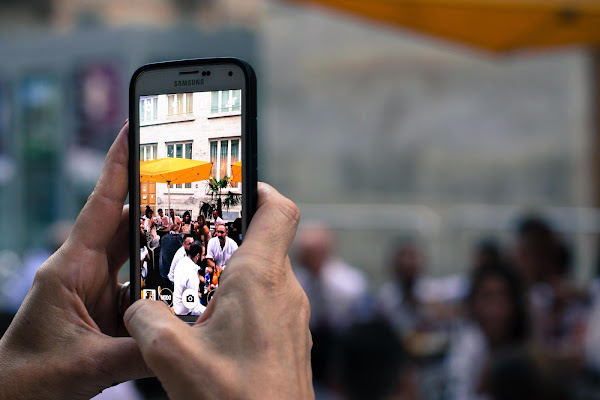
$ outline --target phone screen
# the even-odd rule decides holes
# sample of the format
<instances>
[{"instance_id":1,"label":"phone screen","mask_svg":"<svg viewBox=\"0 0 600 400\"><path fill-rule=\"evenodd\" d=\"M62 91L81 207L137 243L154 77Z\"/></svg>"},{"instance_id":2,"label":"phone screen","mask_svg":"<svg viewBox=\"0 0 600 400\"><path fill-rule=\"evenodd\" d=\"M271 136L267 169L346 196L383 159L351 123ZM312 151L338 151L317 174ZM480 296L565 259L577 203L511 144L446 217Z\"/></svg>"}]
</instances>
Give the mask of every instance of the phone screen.
<instances>
[{"instance_id":1,"label":"phone screen","mask_svg":"<svg viewBox=\"0 0 600 400\"><path fill-rule=\"evenodd\" d=\"M140 213L139 224L140 246L141 298L166 302L175 315L195 317L202 314L218 289L220 276L226 272L228 262L242 241L242 188L243 138L242 131L243 111L243 88L233 89L147 94L139 96L139 163Z\"/></svg>"}]
</instances>

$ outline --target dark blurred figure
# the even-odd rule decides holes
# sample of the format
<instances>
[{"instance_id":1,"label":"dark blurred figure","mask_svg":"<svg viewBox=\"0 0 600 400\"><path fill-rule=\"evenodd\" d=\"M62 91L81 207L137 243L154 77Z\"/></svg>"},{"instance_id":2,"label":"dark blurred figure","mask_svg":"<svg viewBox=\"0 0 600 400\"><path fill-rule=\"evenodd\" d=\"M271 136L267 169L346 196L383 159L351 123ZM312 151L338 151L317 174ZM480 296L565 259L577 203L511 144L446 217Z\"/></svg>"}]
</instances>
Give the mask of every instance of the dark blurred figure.
<instances>
[{"instance_id":1,"label":"dark blurred figure","mask_svg":"<svg viewBox=\"0 0 600 400\"><path fill-rule=\"evenodd\" d=\"M401 345L393 328L386 322L380 320L366 323L360 323L351 327L341 338L338 357L339 373L338 377L341 394L341 398L348 400L374 400L395 399L409 400L414 399L414 389L409 377L405 373L405 357Z\"/></svg>"},{"instance_id":2,"label":"dark blurred figure","mask_svg":"<svg viewBox=\"0 0 600 400\"><path fill-rule=\"evenodd\" d=\"M571 279L572 255L569 246L544 218L537 215L526 215L519 221L516 232L516 241L513 257L515 265L525 281L527 288L530 311L532 318L532 331L535 342L545 347L551 356L568 364L574 372L583 365L584 355L584 339L589 309L587 293L576 286Z\"/></svg>"},{"instance_id":3,"label":"dark blurred figure","mask_svg":"<svg viewBox=\"0 0 600 400\"><path fill-rule=\"evenodd\" d=\"M480 268L473 273L472 287L469 296L469 310L471 315L480 328L485 337L488 344L491 349L499 348L507 344L522 343L528 339L530 334L530 324L525 297L521 280L512 268L499 264L495 265L490 264Z\"/></svg>"},{"instance_id":4,"label":"dark blurred figure","mask_svg":"<svg viewBox=\"0 0 600 400\"><path fill-rule=\"evenodd\" d=\"M487 265L495 265L499 264L503 262L503 258L502 251L500 247L496 241L490 238L487 238L480 241L476 246L474 252L472 256L472 270L474 270Z\"/></svg>"},{"instance_id":5,"label":"dark blurred figure","mask_svg":"<svg viewBox=\"0 0 600 400\"><path fill-rule=\"evenodd\" d=\"M524 215L517 224L516 235L516 241L513 256L513 262L518 271L522 276L527 287L530 288L537 283L545 281L562 269L559 265L560 261L559 250L557 246L557 237L555 233L548 222L539 215Z\"/></svg>"},{"instance_id":6,"label":"dark blurred figure","mask_svg":"<svg viewBox=\"0 0 600 400\"><path fill-rule=\"evenodd\" d=\"M520 276L511 268L503 264L489 264L472 271L471 287L467 301L468 319L456 333L448 359L448 370L450 398L458 400L483 399L488 397L481 393L483 380L482 368L506 349L525 344L530 336L530 323L525 294Z\"/></svg>"},{"instance_id":7,"label":"dark blurred figure","mask_svg":"<svg viewBox=\"0 0 600 400\"><path fill-rule=\"evenodd\" d=\"M334 348L338 342L339 335L355 322L364 317L360 312L361 308L360 303L365 301L368 295L366 279L359 270L347 264L336 256L334 250L335 245L333 232L326 226L321 223L308 223L304 224L299 230L294 242L294 272L300 284L306 293L311 305L310 325L313 341L313 346L311 354L312 360L313 381L315 386L315 392L320 399L319 393L327 393L332 384L333 366L332 361Z\"/></svg>"},{"instance_id":8,"label":"dark blurred figure","mask_svg":"<svg viewBox=\"0 0 600 400\"><path fill-rule=\"evenodd\" d=\"M383 285L379 293L377 305L378 311L398 329L401 335L411 332L417 328L424 318L424 303L422 281L422 277L424 269L424 257L420 248L416 241L404 240L394 246L390 263L391 280Z\"/></svg>"},{"instance_id":9,"label":"dark blurred figure","mask_svg":"<svg viewBox=\"0 0 600 400\"><path fill-rule=\"evenodd\" d=\"M242 218L241 213L240 211L240 216L235 219L230 225L228 229L228 236L232 238L238 245L238 246L241 244L242 240Z\"/></svg>"},{"instance_id":10,"label":"dark blurred figure","mask_svg":"<svg viewBox=\"0 0 600 400\"><path fill-rule=\"evenodd\" d=\"M419 242L415 239L402 239L397 241L392 249L389 265L391 279L383 285L378 293L375 312L393 326L407 356L405 370L410 371L415 380L416 389L425 399L440 398L443 394L445 386L444 378L445 374L444 357L447 351L451 332L461 308L461 301L464 297L466 280L464 276L456 275L439 278L427 277L425 258Z\"/></svg>"},{"instance_id":11,"label":"dark blurred figure","mask_svg":"<svg viewBox=\"0 0 600 400\"><path fill-rule=\"evenodd\" d=\"M519 347L504 352L492 360L488 368L486 386L492 400L564 400L570 398L568 394L564 376L560 374L560 370L554 362L523 347Z\"/></svg>"}]
</instances>

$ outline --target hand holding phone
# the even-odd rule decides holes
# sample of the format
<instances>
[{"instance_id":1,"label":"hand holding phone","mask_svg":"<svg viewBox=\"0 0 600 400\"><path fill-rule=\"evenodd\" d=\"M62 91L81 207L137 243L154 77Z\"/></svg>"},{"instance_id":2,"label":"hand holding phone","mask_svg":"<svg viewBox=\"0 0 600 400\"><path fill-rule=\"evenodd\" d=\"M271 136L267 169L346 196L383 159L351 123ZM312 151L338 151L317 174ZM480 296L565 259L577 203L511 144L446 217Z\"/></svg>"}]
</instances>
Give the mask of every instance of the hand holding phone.
<instances>
[{"instance_id":1,"label":"hand holding phone","mask_svg":"<svg viewBox=\"0 0 600 400\"><path fill-rule=\"evenodd\" d=\"M299 212L295 205L265 183L258 186L258 208L240 248L230 259L219 283L218 294L194 326L190 326L171 314L169 308L157 301L137 301L126 311L124 320L129 332L136 340L149 367L158 377L172 399L206 398L233 399L314 399L310 362L311 336L308 328L309 302L293 274L287 254L299 220Z\"/></svg>"}]
</instances>

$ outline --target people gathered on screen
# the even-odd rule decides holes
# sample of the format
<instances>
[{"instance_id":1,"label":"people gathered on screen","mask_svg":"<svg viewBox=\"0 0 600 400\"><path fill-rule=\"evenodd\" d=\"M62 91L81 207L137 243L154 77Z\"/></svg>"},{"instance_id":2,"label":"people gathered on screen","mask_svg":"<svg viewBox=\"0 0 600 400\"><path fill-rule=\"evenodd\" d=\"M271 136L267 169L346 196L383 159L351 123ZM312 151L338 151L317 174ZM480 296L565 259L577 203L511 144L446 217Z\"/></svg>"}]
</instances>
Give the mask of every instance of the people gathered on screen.
<instances>
[{"instance_id":1,"label":"people gathered on screen","mask_svg":"<svg viewBox=\"0 0 600 400\"><path fill-rule=\"evenodd\" d=\"M230 229L216 211L214 221L214 235L211 235L209 224L204 215L199 215L194 222L190 211L184 211L181 217L171 208L167 217L161 208L157 210L158 216L154 216L153 210L147 205L140 220L141 254L142 288L157 289L159 300L163 299L163 294L172 292L172 302L167 302L176 315L198 315L208 303L219 283L219 279L230 257L238 249L238 243L229 236ZM187 308L181 297L184 291L194 288L199 305ZM196 266L192 272L190 261ZM241 231L241 226L236 226L236 232ZM196 250L191 252L192 244ZM198 253L197 246L202 249Z\"/></svg>"}]
</instances>

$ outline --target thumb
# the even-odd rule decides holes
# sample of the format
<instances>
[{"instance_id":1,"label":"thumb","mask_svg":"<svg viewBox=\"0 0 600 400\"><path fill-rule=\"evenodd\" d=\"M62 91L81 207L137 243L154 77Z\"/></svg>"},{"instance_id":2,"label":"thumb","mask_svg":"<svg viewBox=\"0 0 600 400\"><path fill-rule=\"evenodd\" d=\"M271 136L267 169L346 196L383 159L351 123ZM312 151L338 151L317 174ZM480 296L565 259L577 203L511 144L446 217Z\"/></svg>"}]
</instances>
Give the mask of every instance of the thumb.
<instances>
[{"instance_id":1,"label":"thumb","mask_svg":"<svg viewBox=\"0 0 600 400\"><path fill-rule=\"evenodd\" d=\"M172 314L171 310L162 301L156 301L143 299L135 302L126 310L124 317L124 323L129 333L135 340L148 367L160 378L171 373L174 365L179 365L188 353L195 340L190 326Z\"/></svg>"},{"instance_id":2,"label":"thumb","mask_svg":"<svg viewBox=\"0 0 600 400\"><path fill-rule=\"evenodd\" d=\"M108 382L105 382L105 386L110 386L126 381L154 376L152 372L146 365L139 349L134 339L127 337L105 337L99 345L94 347L98 354L95 358L103 360L103 369L107 374Z\"/></svg>"}]
</instances>

